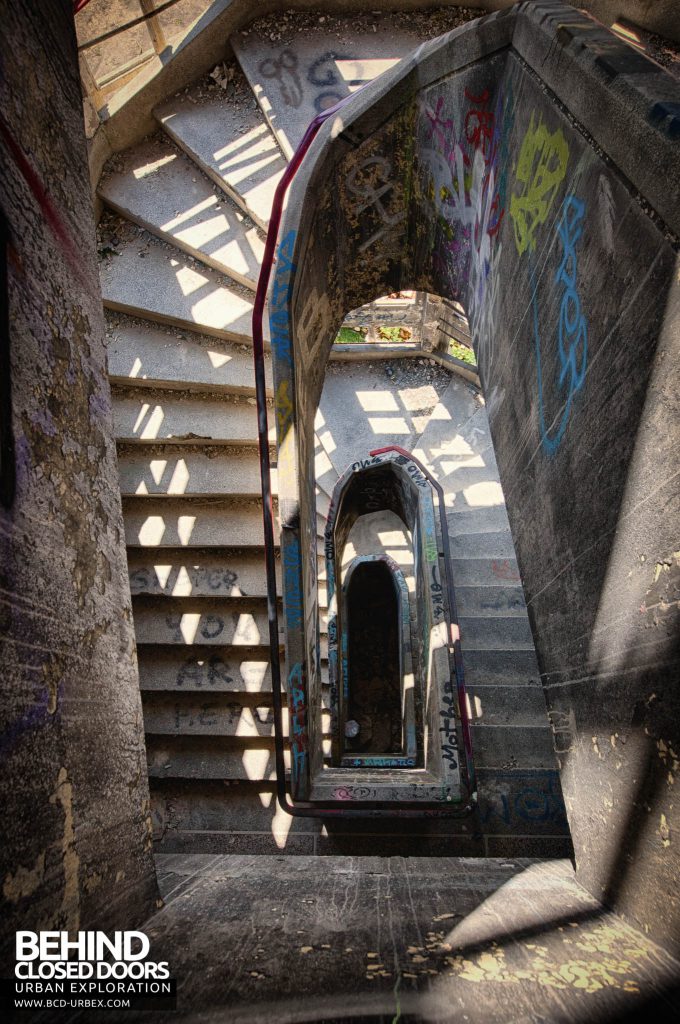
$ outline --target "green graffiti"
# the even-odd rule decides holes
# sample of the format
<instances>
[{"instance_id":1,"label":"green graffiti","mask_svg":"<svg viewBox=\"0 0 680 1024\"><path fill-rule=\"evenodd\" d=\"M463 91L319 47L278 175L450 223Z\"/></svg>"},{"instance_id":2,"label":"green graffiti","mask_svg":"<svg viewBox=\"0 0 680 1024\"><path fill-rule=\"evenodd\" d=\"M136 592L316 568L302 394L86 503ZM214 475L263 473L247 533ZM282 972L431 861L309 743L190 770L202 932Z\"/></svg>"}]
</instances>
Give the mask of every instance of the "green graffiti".
<instances>
[{"instance_id":1,"label":"green graffiti","mask_svg":"<svg viewBox=\"0 0 680 1024\"><path fill-rule=\"evenodd\" d=\"M513 223L516 248L520 256L528 249L535 250L537 228L546 221L558 189L565 176L569 157L569 149L561 129L551 133L539 116L537 124L532 113L530 124L523 139L516 169L515 191L510 200L510 213Z\"/></svg>"}]
</instances>

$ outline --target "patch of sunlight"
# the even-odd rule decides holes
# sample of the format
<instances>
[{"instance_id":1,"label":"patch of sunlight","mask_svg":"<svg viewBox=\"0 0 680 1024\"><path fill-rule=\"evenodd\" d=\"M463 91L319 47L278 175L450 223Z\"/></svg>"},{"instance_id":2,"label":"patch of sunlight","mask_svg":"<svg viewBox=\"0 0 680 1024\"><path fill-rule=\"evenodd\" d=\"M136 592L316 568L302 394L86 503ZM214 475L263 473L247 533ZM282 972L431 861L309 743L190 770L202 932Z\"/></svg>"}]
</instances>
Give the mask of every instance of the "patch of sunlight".
<instances>
[{"instance_id":1,"label":"patch of sunlight","mask_svg":"<svg viewBox=\"0 0 680 1024\"><path fill-rule=\"evenodd\" d=\"M485 481L470 486L463 489L463 494L467 503L472 507L487 507L500 505L504 505L504 498L502 489L500 483L493 481Z\"/></svg>"},{"instance_id":2,"label":"patch of sunlight","mask_svg":"<svg viewBox=\"0 0 680 1024\"><path fill-rule=\"evenodd\" d=\"M165 589L172 569L172 565L158 564L154 566L154 571L159 585L161 589Z\"/></svg>"},{"instance_id":3,"label":"patch of sunlight","mask_svg":"<svg viewBox=\"0 0 680 1024\"><path fill-rule=\"evenodd\" d=\"M325 451L320 451L315 457L315 476L317 479L325 474L332 469L332 463Z\"/></svg>"},{"instance_id":4,"label":"patch of sunlight","mask_svg":"<svg viewBox=\"0 0 680 1024\"><path fill-rule=\"evenodd\" d=\"M399 434L410 435L411 431L403 417L369 417L369 425L375 434Z\"/></svg>"},{"instance_id":5,"label":"patch of sunlight","mask_svg":"<svg viewBox=\"0 0 680 1024\"><path fill-rule=\"evenodd\" d=\"M242 759L245 772L249 780L254 781L264 779L270 755L268 749L260 750L255 750L251 749L243 752Z\"/></svg>"},{"instance_id":6,"label":"patch of sunlight","mask_svg":"<svg viewBox=\"0 0 680 1024\"><path fill-rule=\"evenodd\" d=\"M187 570L185 566L181 566L178 573L177 577L172 590L172 596L187 596L192 594L193 590L192 583Z\"/></svg>"},{"instance_id":7,"label":"patch of sunlight","mask_svg":"<svg viewBox=\"0 0 680 1024\"><path fill-rule=\"evenodd\" d=\"M144 481L140 481L135 491L135 495L148 495L148 489L146 484Z\"/></svg>"},{"instance_id":8,"label":"patch of sunlight","mask_svg":"<svg viewBox=\"0 0 680 1024\"><path fill-rule=\"evenodd\" d=\"M274 794L270 792L259 792L258 795L260 800L263 807L268 808L272 801Z\"/></svg>"},{"instance_id":9,"label":"patch of sunlight","mask_svg":"<svg viewBox=\"0 0 680 1024\"><path fill-rule=\"evenodd\" d=\"M144 546L156 546L160 544L166 528L163 516L148 516L138 532L138 540Z\"/></svg>"},{"instance_id":10,"label":"patch of sunlight","mask_svg":"<svg viewBox=\"0 0 680 1024\"><path fill-rule=\"evenodd\" d=\"M186 266L182 267L177 260L170 260L171 265L178 267L175 275L183 296L187 296L192 294L205 286L209 283L209 279L191 268Z\"/></svg>"},{"instance_id":11,"label":"patch of sunlight","mask_svg":"<svg viewBox=\"0 0 680 1024\"><path fill-rule=\"evenodd\" d=\"M167 494L181 494L185 493L189 479L189 472L185 460L179 457L173 471L172 476L167 489Z\"/></svg>"},{"instance_id":12,"label":"patch of sunlight","mask_svg":"<svg viewBox=\"0 0 680 1024\"><path fill-rule=\"evenodd\" d=\"M208 357L213 368L220 368L229 362L232 361L233 357L225 353L208 350L207 353Z\"/></svg>"},{"instance_id":13,"label":"patch of sunlight","mask_svg":"<svg viewBox=\"0 0 680 1024\"><path fill-rule=\"evenodd\" d=\"M192 306L192 313L195 321L204 323L210 326L221 328L233 323L243 316L252 312L252 303L226 288L222 287L213 287L211 292Z\"/></svg>"},{"instance_id":14,"label":"patch of sunlight","mask_svg":"<svg viewBox=\"0 0 680 1024\"><path fill-rule=\"evenodd\" d=\"M137 432L141 426L141 425L151 406L147 403L142 403L141 407L133 428L133 433Z\"/></svg>"},{"instance_id":15,"label":"patch of sunlight","mask_svg":"<svg viewBox=\"0 0 680 1024\"><path fill-rule=\"evenodd\" d=\"M325 426L325 419L322 413L320 408L317 408L315 416L314 425L314 429L318 430Z\"/></svg>"},{"instance_id":16,"label":"patch of sunlight","mask_svg":"<svg viewBox=\"0 0 680 1024\"><path fill-rule=\"evenodd\" d=\"M193 644L197 633L201 618L201 613L185 613L181 615L180 626L180 630L185 643L188 644Z\"/></svg>"},{"instance_id":17,"label":"patch of sunlight","mask_svg":"<svg viewBox=\"0 0 680 1024\"><path fill-rule=\"evenodd\" d=\"M342 118L338 113L334 117L331 129L331 138L335 139L337 137L341 134L344 129L344 122Z\"/></svg>"},{"instance_id":18,"label":"patch of sunlight","mask_svg":"<svg viewBox=\"0 0 680 1024\"><path fill-rule=\"evenodd\" d=\"M331 453L336 450L337 446L334 441L331 433L328 429L322 432L324 433L319 434L319 440L323 445L327 453Z\"/></svg>"},{"instance_id":19,"label":"patch of sunlight","mask_svg":"<svg viewBox=\"0 0 680 1024\"><path fill-rule=\"evenodd\" d=\"M241 712L234 735L237 737L250 737L259 735L252 712L249 708L242 708Z\"/></svg>"},{"instance_id":20,"label":"patch of sunlight","mask_svg":"<svg viewBox=\"0 0 680 1024\"><path fill-rule=\"evenodd\" d=\"M396 401L394 394L388 391L356 391L357 398L363 410L369 412L379 412L398 411L399 407Z\"/></svg>"},{"instance_id":21,"label":"patch of sunlight","mask_svg":"<svg viewBox=\"0 0 680 1024\"><path fill-rule=\"evenodd\" d=\"M260 641L260 633L253 615L248 613L241 613L239 616L232 643L243 645L257 645Z\"/></svg>"},{"instance_id":22,"label":"patch of sunlight","mask_svg":"<svg viewBox=\"0 0 680 1024\"><path fill-rule=\"evenodd\" d=\"M167 460L161 460L151 460L149 464L149 468L154 482L157 486L161 484L163 475L168 464Z\"/></svg>"},{"instance_id":23,"label":"patch of sunlight","mask_svg":"<svg viewBox=\"0 0 680 1024\"><path fill-rule=\"evenodd\" d=\"M401 58L370 58L357 60L348 58L335 60L336 66L343 79L347 84L351 93L366 82L370 81L399 63Z\"/></svg>"},{"instance_id":24,"label":"patch of sunlight","mask_svg":"<svg viewBox=\"0 0 680 1024\"><path fill-rule=\"evenodd\" d=\"M266 706L257 706L253 712L254 722L266 725L270 714L270 708Z\"/></svg>"},{"instance_id":25,"label":"patch of sunlight","mask_svg":"<svg viewBox=\"0 0 680 1024\"><path fill-rule=\"evenodd\" d=\"M432 627L430 631L430 651L432 652L446 646L447 644L447 628L445 622L440 622Z\"/></svg>"},{"instance_id":26,"label":"patch of sunlight","mask_svg":"<svg viewBox=\"0 0 680 1024\"><path fill-rule=\"evenodd\" d=\"M416 582L414 576L408 576L405 581L408 589L409 593L415 593L416 589Z\"/></svg>"},{"instance_id":27,"label":"patch of sunlight","mask_svg":"<svg viewBox=\"0 0 680 1024\"><path fill-rule=\"evenodd\" d=\"M434 409L430 417L430 420L437 420L448 421L452 419L451 415L442 403L438 403Z\"/></svg>"},{"instance_id":28,"label":"patch of sunlight","mask_svg":"<svg viewBox=\"0 0 680 1024\"><path fill-rule=\"evenodd\" d=\"M269 663L266 661L243 661L240 666L241 677L244 683L247 692L258 692L263 690L263 686Z\"/></svg>"},{"instance_id":29,"label":"patch of sunlight","mask_svg":"<svg viewBox=\"0 0 680 1024\"><path fill-rule=\"evenodd\" d=\"M404 409L408 411L437 407L438 397L435 389L430 385L426 385L421 387L401 389L397 392Z\"/></svg>"},{"instance_id":30,"label":"patch of sunlight","mask_svg":"<svg viewBox=\"0 0 680 1024\"><path fill-rule=\"evenodd\" d=\"M139 435L140 439L156 439L159 435L161 426L164 419L164 414L162 406L156 405L148 419L144 424ZM135 426L135 434L139 428ZM148 411L149 406L145 404ZM137 421L139 424L139 416Z\"/></svg>"},{"instance_id":31,"label":"patch of sunlight","mask_svg":"<svg viewBox=\"0 0 680 1024\"><path fill-rule=\"evenodd\" d=\"M142 363L139 357L135 357L133 365L128 375L129 377L134 378L138 377L140 371L142 367Z\"/></svg>"},{"instance_id":32,"label":"patch of sunlight","mask_svg":"<svg viewBox=\"0 0 680 1024\"><path fill-rule=\"evenodd\" d=\"M388 531L382 531L378 530L378 538L383 545L389 544L399 546L406 546L410 543L407 535L403 532L398 530Z\"/></svg>"},{"instance_id":33,"label":"patch of sunlight","mask_svg":"<svg viewBox=\"0 0 680 1024\"><path fill-rule=\"evenodd\" d=\"M293 820L292 816L288 815L277 802L276 808L276 812L273 818L271 828L273 837L276 844L279 849L284 849L286 845L288 836Z\"/></svg>"},{"instance_id":34,"label":"patch of sunlight","mask_svg":"<svg viewBox=\"0 0 680 1024\"><path fill-rule=\"evenodd\" d=\"M162 157L144 164L132 171L135 179L139 180L153 173L162 167L176 160L177 157L175 153Z\"/></svg>"},{"instance_id":35,"label":"patch of sunlight","mask_svg":"<svg viewBox=\"0 0 680 1024\"><path fill-rule=\"evenodd\" d=\"M180 542L183 546L189 545L196 520L196 516L183 515L178 517L177 531Z\"/></svg>"},{"instance_id":36,"label":"patch of sunlight","mask_svg":"<svg viewBox=\"0 0 680 1024\"><path fill-rule=\"evenodd\" d=\"M447 475L461 468L475 468L477 467L484 468L486 464L481 455L471 455L470 457L463 460L450 461L442 459L439 465L442 472Z\"/></svg>"},{"instance_id":37,"label":"patch of sunlight","mask_svg":"<svg viewBox=\"0 0 680 1024\"><path fill-rule=\"evenodd\" d=\"M214 196L211 196L194 205L194 206L179 214L166 223L161 225L161 230L170 230L180 225L187 220L194 217L202 211L206 210L216 205L218 199ZM223 215L218 215L215 219L221 218L226 225L226 220ZM211 221L205 221L201 224L209 224Z\"/></svg>"}]
</instances>

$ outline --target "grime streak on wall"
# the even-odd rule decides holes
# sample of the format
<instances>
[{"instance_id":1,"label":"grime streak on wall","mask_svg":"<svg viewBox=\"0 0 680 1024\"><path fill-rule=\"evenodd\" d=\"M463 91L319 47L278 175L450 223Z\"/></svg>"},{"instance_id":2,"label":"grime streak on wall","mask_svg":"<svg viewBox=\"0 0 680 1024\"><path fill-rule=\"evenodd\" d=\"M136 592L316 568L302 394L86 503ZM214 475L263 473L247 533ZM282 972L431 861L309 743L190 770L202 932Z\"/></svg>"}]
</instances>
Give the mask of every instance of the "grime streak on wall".
<instances>
[{"instance_id":1,"label":"grime streak on wall","mask_svg":"<svg viewBox=\"0 0 680 1024\"><path fill-rule=\"evenodd\" d=\"M560 306L558 325L556 388L562 403L562 414L546 415L544 390L545 386L542 349L539 330L538 287L532 268L531 275L534 337L537 371L537 384L539 403L539 424L542 446L549 456L555 455L564 436L575 396L585 383L588 343L588 331L577 288L578 263L576 246L582 234L585 203L571 194L565 198L557 228L563 251L561 262L553 280L563 288Z\"/></svg>"},{"instance_id":2,"label":"grime streak on wall","mask_svg":"<svg viewBox=\"0 0 680 1024\"><path fill-rule=\"evenodd\" d=\"M354 216L359 215L371 207L376 212L382 225L358 246L358 251L363 252L387 235L393 233L398 225L406 218L405 210L394 213L390 213L382 198L394 189L394 183L391 179L392 165L386 157L376 155L364 159L347 174L346 183L347 189L361 201L353 206Z\"/></svg>"}]
</instances>

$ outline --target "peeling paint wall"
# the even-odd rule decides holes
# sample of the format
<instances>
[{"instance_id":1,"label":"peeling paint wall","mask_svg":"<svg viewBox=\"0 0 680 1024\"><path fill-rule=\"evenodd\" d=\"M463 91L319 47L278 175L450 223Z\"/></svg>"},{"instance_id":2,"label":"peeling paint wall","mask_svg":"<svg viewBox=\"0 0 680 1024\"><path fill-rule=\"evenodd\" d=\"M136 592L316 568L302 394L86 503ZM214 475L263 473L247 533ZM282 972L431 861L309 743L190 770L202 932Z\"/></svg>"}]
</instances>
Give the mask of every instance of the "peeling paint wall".
<instances>
[{"instance_id":1,"label":"peeling paint wall","mask_svg":"<svg viewBox=\"0 0 680 1024\"><path fill-rule=\"evenodd\" d=\"M0 166L3 184L0 201L10 229L7 256L13 425L17 491L12 505L0 509L0 640L3 660L0 696L0 753L3 778L0 800L3 963L13 965L14 928L135 927L152 911L157 895L150 840L151 827L142 724L104 342L103 321L71 4L50 0L37 6L2 2L3 52L0 67Z\"/></svg>"}]
</instances>

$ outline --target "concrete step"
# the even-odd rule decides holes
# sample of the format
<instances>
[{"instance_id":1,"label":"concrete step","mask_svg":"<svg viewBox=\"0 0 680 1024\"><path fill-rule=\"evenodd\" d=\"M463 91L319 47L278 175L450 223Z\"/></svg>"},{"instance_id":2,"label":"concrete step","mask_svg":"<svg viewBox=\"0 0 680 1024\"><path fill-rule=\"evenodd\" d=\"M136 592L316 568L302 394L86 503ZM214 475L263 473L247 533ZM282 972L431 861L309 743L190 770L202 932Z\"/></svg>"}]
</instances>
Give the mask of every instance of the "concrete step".
<instances>
[{"instance_id":1,"label":"concrete step","mask_svg":"<svg viewBox=\"0 0 680 1024\"><path fill-rule=\"evenodd\" d=\"M113 408L116 440L123 443L156 444L162 441L171 441L175 444L187 444L193 447L200 441L215 445L257 446L257 417L255 403L229 396L201 395L181 395L172 391L164 392L142 391L138 393L127 389L114 393ZM269 434L271 443L275 443L275 429L272 425Z\"/></svg>"},{"instance_id":2,"label":"concrete step","mask_svg":"<svg viewBox=\"0 0 680 1024\"><path fill-rule=\"evenodd\" d=\"M557 772L550 770L481 769L479 813L460 819L332 820L323 831L319 819L291 819L277 808L273 784L260 781L234 781L227 788L222 781L234 767L234 756L228 740L190 737L171 743L155 736L149 740L153 815L159 849L169 852L217 853L224 852L262 853L268 850L293 854L305 851L327 854L426 856L451 855L514 857L558 857L572 854ZM264 740L258 740L255 754L246 763L246 768L264 775L273 769L273 754L265 761ZM170 772L180 773L183 761L188 773L197 758L215 777L168 778Z\"/></svg>"},{"instance_id":3,"label":"concrete step","mask_svg":"<svg viewBox=\"0 0 680 1024\"><path fill-rule=\"evenodd\" d=\"M509 532L509 524L506 510L504 505L487 508L480 508L456 512L447 512L447 518L449 537L454 538L466 535L475 535L491 533Z\"/></svg>"},{"instance_id":4,"label":"concrete step","mask_svg":"<svg viewBox=\"0 0 680 1024\"><path fill-rule=\"evenodd\" d=\"M222 391L249 396L255 393L252 347L240 346L214 338L207 338L191 333L184 333L175 328L162 328L140 323L114 314L108 314L117 321L111 322L108 329L108 371L111 382L121 384L133 384L137 387L144 387L198 391ZM271 359L266 353L265 360L268 395L273 395Z\"/></svg>"},{"instance_id":5,"label":"concrete step","mask_svg":"<svg viewBox=\"0 0 680 1024\"><path fill-rule=\"evenodd\" d=\"M467 685L472 724L480 727L515 726L549 729L545 700L541 688L537 686L520 688L510 685Z\"/></svg>"},{"instance_id":6,"label":"concrete step","mask_svg":"<svg viewBox=\"0 0 680 1024\"><path fill-rule=\"evenodd\" d=\"M136 635L138 642L148 644L170 644L185 647L197 644L202 646L253 647L267 645L269 636L266 609L263 602L252 599L172 598L149 598L137 597L132 600Z\"/></svg>"},{"instance_id":7,"label":"concrete step","mask_svg":"<svg viewBox=\"0 0 680 1024\"><path fill-rule=\"evenodd\" d=\"M266 582L264 558L264 549L260 548L237 550L167 548L157 554L144 549L132 548L128 551L128 564L131 593L135 595L165 596L230 597L246 596L266 598ZM277 584L280 591L280 564L277 558Z\"/></svg>"},{"instance_id":8,"label":"concrete step","mask_svg":"<svg viewBox=\"0 0 680 1024\"><path fill-rule=\"evenodd\" d=\"M551 733L547 721L535 727L523 725L496 726L492 725L472 725L471 732L475 765L480 768L507 769L557 769L556 757L553 746Z\"/></svg>"},{"instance_id":9,"label":"concrete step","mask_svg":"<svg viewBox=\"0 0 680 1024\"><path fill-rule=\"evenodd\" d=\"M467 686L471 688L479 686L512 686L521 689L518 700L522 701L524 692L529 688L535 688L542 691L538 666L534 650L514 650L510 649L496 650L474 650L464 649L463 654L464 674Z\"/></svg>"},{"instance_id":10,"label":"concrete step","mask_svg":"<svg viewBox=\"0 0 680 1024\"><path fill-rule=\"evenodd\" d=\"M146 739L147 761L150 780L187 779L201 780L220 779L274 782L276 775L273 740L262 736L258 741L250 740L247 746L243 744L228 746L229 741L222 738L218 741L200 736L189 736L174 739L166 736L147 734ZM285 756L286 770L290 771L290 753L286 749Z\"/></svg>"},{"instance_id":11,"label":"concrete step","mask_svg":"<svg viewBox=\"0 0 680 1024\"><path fill-rule=\"evenodd\" d=\"M253 290L257 285L264 244L256 227L232 201L181 151L162 133L115 157L99 184L98 194L111 209L216 270Z\"/></svg>"},{"instance_id":12,"label":"concrete step","mask_svg":"<svg viewBox=\"0 0 680 1024\"><path fill-rule=\"evenodd\" d=\"M198 700L194 693L172 694L146 694L144 701L144 727L146 735L185 736L209 736L238 738L239 742L253 739L274 737L274 716L271 698L266 699L265 695L243 694L220 694L202 695ZM323 730L327 735L330 719L330 713L322 708L321 717ZM288 707L282 708L282 721L284 736L288 735Z\"/></svg>"},{"instance_id":13,"label":"concrete step","mask_svg":"<svg viewBox=\"0 0 680 1024\"><path fill-rule=\"evenodd\" d=\"M464 616L460 615L459 620L461 643L464 659L469 651L490 650L498 651L515 650L535 650L527 616Z\"/></svg>"},{"instance_id":14,"label":"concrete step","mask_svg":"<svg viewBox=\"0 0 680 1024\"><path fill-rule=\"evenodd\" d=\"M514 616L527 617L526 605L522 588L515 586L456 586L455 591L457 609L460 616L469 617Z\"/></svg>"},{"instance_id":15,"label":"concrete step","mask_svg":"<svg viewBox=\"0 0 680 1024\"><path fill-rule=\"evenodd\" d=\"M198 451L169 444L164 446L154 446L151 453L137 445L118 450L118 461L121 492L123 496L210 497L260 497L261 491L259 456L254 449L238 450L237 454L227 447ZM272 490L276 493L277 481L276 470L272 471Z\"/></svg>"},{"instance_id":16,"label":"concrete step","mask_svg":"<svg viewBox=\"0 0 680 1024\"><path fill-rule=\"evenodd\" d=\"M263 548L263 530L261 501L253 499L232 499L228 498L196 500L167 498L135 498L123 498L123 507L126 542L129 547L140 548L228 548ZM275 538L278 543L278 526L274 521Z\"/></svg>"},{"instance_id":17,"label":"concrete step","mask_svg":"<svg viewBox=\"0 0 680 1024\"><path fill-rule=\"evenodd\" d=\"M236 284L214 270L204 266L174 247L170 247L147 232L119 222L116 229L120 239L115 254L105 257L99 265L104 307L124 313L237 342L252 344L251 325L253 302L252 292Z\"/></svg>"},{"instance_id":18,"label":"concrete step","mask_svg":"<svg viewBox=\"0 0 680 1024\"><path fill-rule=\"evenodd\" d=\"M358 15L337 20L342 37L330 34L326 23L304 25L304 29L286 25L283 39L279 33L273 41L252 25L230 37L230 43L286 158L290 159L309 123L321 110L326 109L393 66L422 41L417 32L382 12L380 18Z\"/></svg>"},{"instance_id":19,"label":"concrete step","mask_svg":"<svg viewBox=\"0 0 680 1024\"><path fill-rule=\"evenodd\" d=\"M465 559L497 561L498 562L514 560L515 556L513 540L509 530L503 530L492 532L479 532L450 535L450 546L451 556L453 560Z\"/></svg>"},{"instance_id":20,"label":"concrete step","mask_svg":"<svg viewBox=\"0 0 680 1024\"><path fill-rule=\"evenodd\" d=\"M155 116L167 134L184 150L197 166L228 194L262 228L267 228L275 189L287 163L240 69L233 66L230 92L227 99L221 90L208 90L203 82L158 107Z\"/></svg>"},{"instance_id":21,"label":"concrete step","mask_svg":"<svg viewBox=\"0 0 680 1024\"><path fill-rule=\"evenodd\" d=\"M174 644L140 644L138 651L140 686L143 693L149 692L182 693L191 691L207 697L214 693L238 693L271 694L270 648L265 645L250 648L240 647L237 652L233 647L191 645L190 650L180 649ZM281 661L282 690L286 687L287 673L285 661ZM322 663L322 682L327 683L327 665Z\"/></svg>"},{"instance_id":22,"label":"concrete step","mask_svg":"<svg viewBox=\"0 0 680 1024\"><path fill-rule=\"evenodd\" d=\"M455 588L466 586L487 587L520 585L521 579L515 558L480 559L468 558L452 558L451 565Z\"/></svg>"}]
</instances>

